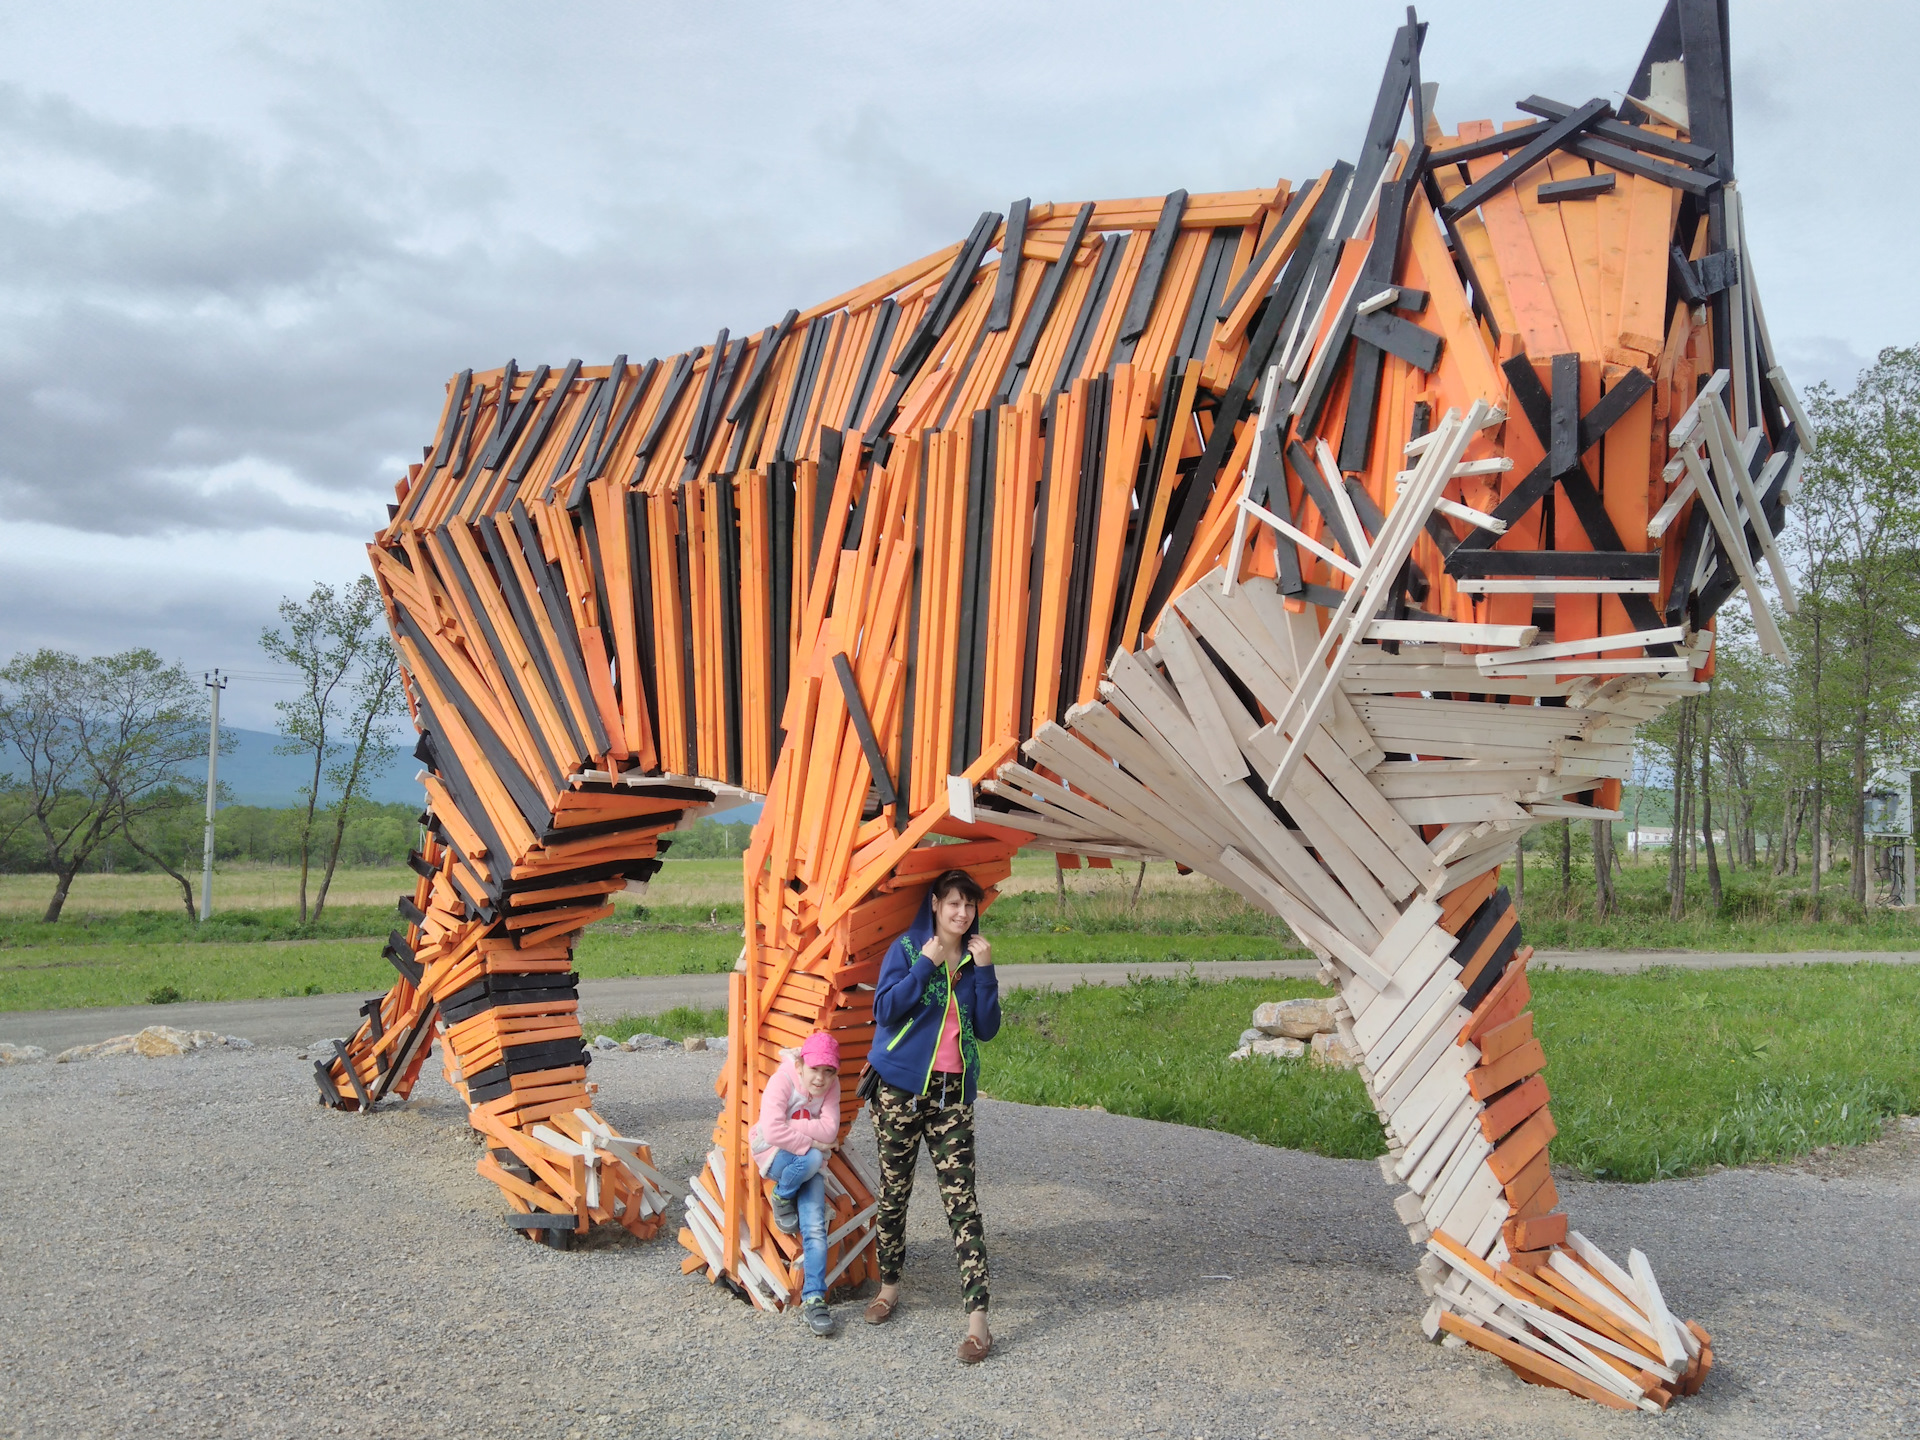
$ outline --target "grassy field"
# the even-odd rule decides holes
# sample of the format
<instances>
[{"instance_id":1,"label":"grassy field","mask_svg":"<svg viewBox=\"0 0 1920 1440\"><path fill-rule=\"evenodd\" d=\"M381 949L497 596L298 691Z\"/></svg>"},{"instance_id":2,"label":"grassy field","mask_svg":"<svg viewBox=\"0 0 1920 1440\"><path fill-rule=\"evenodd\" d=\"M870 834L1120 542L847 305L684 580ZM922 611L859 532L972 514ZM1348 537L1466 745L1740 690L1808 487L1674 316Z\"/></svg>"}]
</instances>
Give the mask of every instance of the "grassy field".
<instances>
[{"instance_id":1,"label":"grassy field","mask_svg":"<svg viewBox=\"0 0 1920 1440\"><path fill-rule=\"evenodd\" d=\"M179 887L166 875L113 873L76 875L62 920L97 913L149 910L185 916ZM214 892L215 912L296 906L299 875L293 868L261 865L217 869ZM414 876L403 866L342 868L336 872L328 893L328 905L392 907L403 889L411 891ZM53 877L42 874L0 875L0 917L40 917L54 890ZM309 896L318 891L318 873L310 877ZM193 874L197 899L199 874Z\"/></svg>"},{"instance_id":2,"label":"grassy field","mask_svg":"<svg viewBox=\"0 0 1920 1440\"><path fill-rule=\"evenodd\" d=\"M224 872L216 879L216 914L207 924L192 924L154 876L81 876L61 921L49 926L38 921L52 882L45 876L0 876L0 1011L141 1003L156 993L201 1000L383 990L393 973L379 953L384 935L399 923L393 901L413 877L399 868L343 870L320 921L301 925L291 904L293 873L261 867ZM1150 865L1136 895L1137 868L1069 871L1059 887L1052 858L1022 855L983 924L1002 964L1302 959L1306 953L1275 919L1198 876L1179 876L1170 864ZM1669 920L1664 866L1654 862L1619 870L1619 911L1603 923L1593 918L1590 887L1575 883L1564 906L1554 870L1535 852L1521 919L1527 939L1542 949L1633 948L1732 951L1920 949L1920 914L1879 910L1862 914L1845 899L1830 895L1828 917L1817 925L1803 918L1803 885L1730 872L1722 912L1707 911L1704 880L1695 877L1685 918ZM728 971L740 953L742 916L738 860L669 860L644 897L620 897L615 916L587 929L576 953L579 972L591 978Z\"/></svg>"},{"instance_id":3,"label":"grassy field","mask_svg":"<svg viewBox=\"0 0 1920 1440\"><path fill-rule=\"evenodd\" d=\"M1856 1144L1876 1136L1887 1117L1920 1110L1920 967L1861 964L1710 972L1650 971L1630 977L1551 971L1534 979L1536 1024L1546 1049L1556 1125L1555 1158L1594 1178L1642 1181L1804 1154L1821 1146ZM1107 1111L1226 1131L1271 1144L1360 1159L1382 1153L1382 1135L1357 1076L1295 1061L1225 1059L1260 1000L1326 993L1310 983L1141 979L1125 987L1013 992L1002 1001L1008 1023L984 1052L985 1090L1001 1099L1059 1106L1101 1106Z\"/></svg>"}]
</instances>

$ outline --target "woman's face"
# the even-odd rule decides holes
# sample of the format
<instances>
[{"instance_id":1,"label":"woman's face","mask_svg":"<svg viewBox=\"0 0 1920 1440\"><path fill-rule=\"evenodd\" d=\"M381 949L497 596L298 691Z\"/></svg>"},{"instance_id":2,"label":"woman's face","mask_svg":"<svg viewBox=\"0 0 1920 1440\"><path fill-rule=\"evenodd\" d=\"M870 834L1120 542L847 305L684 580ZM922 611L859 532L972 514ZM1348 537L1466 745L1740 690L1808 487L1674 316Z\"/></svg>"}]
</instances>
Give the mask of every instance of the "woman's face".
<instances>
[{"instance_id":1,"label":"woman's face","mask_svg":"<svg viewBox=\"0 0 1920 1440\"><path fill-rule=\"evenodd\" d=\"M957 939L965 935L973 921L976 909L975 903L956 887L938 899L935 909L937 921L942 935L952 939Z\"/></svg>"}]
</instances>

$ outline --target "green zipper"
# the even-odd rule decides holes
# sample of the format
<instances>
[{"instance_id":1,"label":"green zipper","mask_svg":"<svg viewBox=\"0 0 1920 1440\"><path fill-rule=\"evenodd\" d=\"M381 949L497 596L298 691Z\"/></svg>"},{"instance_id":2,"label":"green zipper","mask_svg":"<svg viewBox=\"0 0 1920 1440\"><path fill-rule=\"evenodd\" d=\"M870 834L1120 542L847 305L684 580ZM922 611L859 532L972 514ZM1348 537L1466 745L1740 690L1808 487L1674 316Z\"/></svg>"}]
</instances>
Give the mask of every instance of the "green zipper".
<instances>
[{"instance_id":1,"label":"green zipper","mask_svg":"<svg viewBox=\"0 0 1920 1440\"><path fill-rule=\"evenodd\" d=\"M942 1029L943 1033L947 1014L957 1012L957 995L952 978L949 974L947 1005L943 1010L942 1019ZM922 1095L930 1089L931 1076L938 1058L939 1041L937 1039L930 1056L926 1074L923 1080ZM963 1056L963 1077L965 1060Z\"/></svg>"}]
</instances>

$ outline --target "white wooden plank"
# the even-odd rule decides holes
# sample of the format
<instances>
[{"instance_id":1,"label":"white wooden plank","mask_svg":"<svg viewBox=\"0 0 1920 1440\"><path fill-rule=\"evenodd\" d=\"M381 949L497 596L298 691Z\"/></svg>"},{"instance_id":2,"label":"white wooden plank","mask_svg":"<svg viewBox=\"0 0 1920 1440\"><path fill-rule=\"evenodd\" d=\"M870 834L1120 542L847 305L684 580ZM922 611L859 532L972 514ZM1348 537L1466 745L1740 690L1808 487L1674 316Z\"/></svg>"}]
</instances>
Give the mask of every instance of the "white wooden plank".
<instances>
[{"instance_id":1,"label":"white wooden plank","mask_svg":"<svg viewBox=\"0 0 1920 1440\"><path fill-rule=\"evenodd\" d=\"M1402 1157L1399 1165L1405 1167L1402 1177L1410 1188L1423 1195L1429 1190L1446 1160L1465 1136L1483 1107L1469 1095L1453 1112L1443 1124L1431 1127L1421 1140L1409 1146L1408 1154Z\"/></svg>"},{"instance_id":2,"label":"white wooden plank","mask_svg":"<svg viewBox=\"0 0 1920 1440\"><path fill-rule=\"evenodd\" d=\"M1473 595L1509 594L1658 594L1660 582L1656 579L1538 578L1464 578L1454 582L1458 593Z\"/></svg>"},{"instance_id":3,"label":"white wooden plank","mask_svg":"<svg viewBox=\"0 0 1920 1440\"><path fill-rule=\"evenodd\" d=\"M1479 669L1503 668L1510 664L1607 651L1683 641L1687 632L1684 624L1617 634L1528 646L1506 651L1476 654L1473 661Z\"/></svg>"},{"instance_id":4,"label":"white wooden plank","mask_svg":"<svg viewBox=\"0 0 1920 1440\"><path fill-rule=\"evenodd\" d=\"M1463 623L1442 621L1394 620L1376 618L1368 623L1365 638L1370 641L1464 645L1491 645L1518 647L1531 645L1539 633L1537 626Z\"/></svg>"},{"instance_id":5,"label":"white wooden plank","mask_svg":"<svg viewBox=\"0 0 1920 1440\"><path fill-rule=\"evenodd\" d=\"M1488 1166L1483 1161L1471 1178L1453 1207L1431 1227L1465 1244L1488 1209L1496 1204L1504 1204L1504 1188Z\"/></svg>"},{"instance_id":6,"label":"white wooden plank","mask_svg":"<svg viewBox=\"0 0 1920 1440\"><path fill-rule=\"evenodd\" d=\"M1429 1216L1443 1216L1449 1214L1493 1147L1479 1131L1477 1125L1463 1140L1445 1166L1430 1195L1431 1205L1427 1212Z\"/></svg>"},{"instance_id":7,"label":"white wooden plank","mask_svg":"<svg viewBox=\"0 0 1920 1440\"><path fill-rule=\"evenodd\" d=\"M1437 1029L1445 1029L1455 1036L1469 1017L1468 1012L1458 1003L1465 992L1462 988L1458 995L1446 991L1453 1003L1449 1006L1444 999L1419 1021L1376 1071L1376 1083L1390 1088L1397 1082L1408 1066L1415 1063L1416 1057L1427 1052L1427 1043Z\"/></svg>"},{"instance_id":8,"label":"white wooden plank","mask_svg":"<svg viewBox=\"0 0 1920 1440\"><path fill-rule=\"evenodd\" d=\"M1655 1327L1655 1337L1660 1346L1663 1362L1670 1367L1685 1367L1687 1360L1687 1351L1677 1332L1677 1327L1666 1307L1656 1279L1644 1254L1636 1248L1629 1251L1629 1272L1637 1283L1645 1312Z\"/></svg>"},{"instance_id":9,"label":"white wooden plank","mask_svg":"<svg viewBox=\"0 0 1920 1440\"><path fill-rule=\"evenodd\" d=\"M1509 796L1483 793L1444 795L1393 800L1396 810L1411 824L1437 824L1524 819L1528 813Z\"/></svg>"},{"instance_id":10,"label":"white wooden plank","mask_svg":"<svg viewBox=\"0 0 1920 1440\"><path fill-rule=\"evenodd\" d=\"M1391 1115L1414 1089L1429 1070L1452 1048L1456 1049L1457 1029L1451 1031L1444 1025L1437 1027L1418 1053L1402 1072L1378 1097L1384 1109Z\"/></svg>"},{"instance_id":11,"label":"white wooden plank","mask_svg":"<svg viewBox=\"0 0 1920 1440\"><path fill-rule=\"evenodd\" d=\"M1398 1133L1405 1134L1410 1126L1416 1129L1424 1126L1436 1110L1445 1108L1450 1097L1467 1095L1465 1075L1478 1062L1479 1050L1475 1045L1456 1046L1443 1050L1422 1078L1399 1105L1389 1112L1389 1122Z\"/></svg>"},{"instance_id":12,"label":"white wooden plank","mask_svg":"<svg viewBox=\"0 0 1920 1440\"><path fill-rule=\"evenodd\" d=\"M1166 616L1156 630L1156 643L1204 748L1190 760L1197 767L1204 766L1206 777L1218 784L1235 784L1249 774L1237 740L1200 671L1209 663L1197 652L1192 638L1177 613Z\"/></svg>"}]
</instances>

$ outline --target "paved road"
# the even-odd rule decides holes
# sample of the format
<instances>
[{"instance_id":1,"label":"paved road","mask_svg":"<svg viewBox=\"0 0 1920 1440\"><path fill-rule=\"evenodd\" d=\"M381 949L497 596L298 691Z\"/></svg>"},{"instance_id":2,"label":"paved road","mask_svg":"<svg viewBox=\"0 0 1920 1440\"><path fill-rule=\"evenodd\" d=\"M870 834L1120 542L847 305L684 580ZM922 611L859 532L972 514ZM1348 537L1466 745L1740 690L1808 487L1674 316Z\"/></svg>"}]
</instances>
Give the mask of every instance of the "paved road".
<instances>
[{"instance_id":1,"label":"paved road","mask_svg":"<svg viewBox=\"0 0 1920 1440\"><path fill-rule=\"evenodd\" d=\"M319 1038L349 1034L359 1023L358 1007L368 996L361 994L139 1006L0 1012L0 1041L58 1049L126 1033L155 1022L242 1036L262 1045L303 1045ZM1654 951L1540 951L1535 966L1621 974L1659 966L1699 969L1866 962L1920 964L1920 951L1888 952L1817 951L1773 953ZM725 1005L727 985L724 973L584 980L581 985L583 1008L590 1020L656 1013L682 1005L715 1008ZM1077 984L1123 985L1131 974L1181 975L1189 969L1185 963L1063 964L1002 965L1001 984L1008 988L1070 988ZM1201 979L1266 978L1312 978L1314 961L1202 961L1191 967Z\"/></svg>"}]
</instances>

